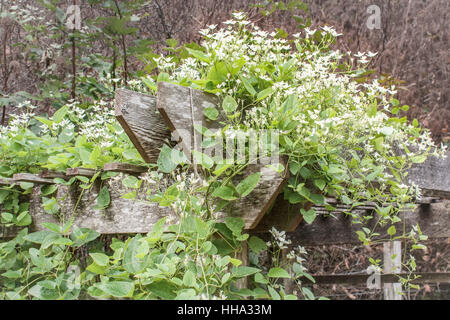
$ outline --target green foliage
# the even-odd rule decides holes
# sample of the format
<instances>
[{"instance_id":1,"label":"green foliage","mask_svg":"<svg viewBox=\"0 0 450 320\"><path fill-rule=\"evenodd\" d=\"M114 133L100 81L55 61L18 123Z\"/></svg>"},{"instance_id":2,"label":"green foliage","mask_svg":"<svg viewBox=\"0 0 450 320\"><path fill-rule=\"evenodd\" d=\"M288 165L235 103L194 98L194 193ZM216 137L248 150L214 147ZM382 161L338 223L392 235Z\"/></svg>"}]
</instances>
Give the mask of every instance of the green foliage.
<instances>
[{"instance_id":1,"label":"green foliage","mask_svg":"<svg viewBox=\"0 0 450 320\"><path fill-rule=\"evenodd\" d=\"M425 161L433 145L427 133L423 133L416 123L409 125L405 119L393 117L398 111L399 102L389 97L395 93L376 84L364 84L362 91L353 79L364 74L364 64L342 66L340 54L330 49L337 35L333 29L307 30L306 38L296 37L292 40L281 30L271 36L248 23L243 13L235 13L229 30L210 34L215 27L202 31L205 41L200 45L192 44L181 46L173 39L167 41L169 56L159 56L145 48L146 42L118 52L117 44L137 31L127 25L135 18L132 10L141 2L109 1L100 2L112 15L87 22L91 28L105 28L108 43L123 62L124 77L129 76L125 67L127 54L133 52L146 63L145 72L159 71L144 77L134 88L155 93L158 81L171 82L216 94L222 99L222 105L204 110L205 116L212 121L219 121L219 109L223 109L225 119L220 119L223 129L217 134L199 126L194 128L213 146L213 138L234 137L239 132L274 130L280 131L279 152L286 159L290 176L284 189L284 198L292 204L325 205L330 211L334 209L324 196L332 196L355 208L365 201L374 201L380 218L376 226L392 224L388 229L389 238L414 240L414 249L422 249L418 241L426 238L417 227L408 234L391 226L400 220L396 213L408 206L417 193L403 184L409 166ZM43 224L47 230L29 233L27 227L31 222L27 203L21 202L21 196L30 194L32 184L0 187L1 225L25 227L13 240L0 242L0 299L77 299L87 297L114 299L296 299L284 290L283 279L290 278L297 284L299 297L312 300L317 298L302 282L305 278L315 281L303 266L305 251L302 247L294 248L281 260L281 252L291 245L284 232L272 229L272 239L268 243L244 232L245 220L233 216L235 200L251 196L263 173L255 173L245 177L241 176L250 163L225 162L200 151L192 151L193 164L189 163L184 153L163 145L156 166L143 177L126 176L119 179L128 191L122 198L153 202L162 207L169 207L176 213L177 221L160 220L148 234L117 238L105 249L96 231L72 226L73 220ZM110 78L99 81L89 75L79 75L78 102L67 104L67 84L48 81L41 96L52 99L58 110L52 117L27 114L14 118L6 129L0 129L0 176L9 177L18 172L38 172L44 168L63 172L68 168L81 166L98 170L93 179L77 176L68 181L55 178L55 184L71 185L76 182L83 192L89 192L97 178L104 180L112 177L99 171L108 162L144 163L111 112L103 98L111 97L115 84ZM42 206L48 214L59 215L57 186L42 187ZM364 244L372 244L379 233L363 226L371 218L352 214L354 222L363 225L357 235ZM267 1L261 8L265 10L306 10L301 1L281 2ZM110 206L111 198L107 187L102 185L94 209L102 210ZM97 71L110 71L112 65L101 57L93 56L83 62L87 66L96 65ZM250 265L244 266L238 257L245 241L250 249ZM313 223L317 215L315 209L300 211L306 223ZM62 28L63 15L57 7L48 2L43 3L58 16L58 28ZM267 251L274 258L267 267L261 265L259 255ZM89 43L89 36L78 31L75 35L79 45ZM239 290L235 282L245 277L251 280L248 288ZM393 145L402 146L407 156L400 156L394 152ZM264 140L260 147L270 151L274 141ZM284 171L283 165L270 165L281 175ZM89 254L81 260L76 253L87 250ZM25 25L27 31L37 36L38 30ZM411 270L415 268L414 259L407 262ZM224 213L232 213L221 220L216 219Z\"/></svg>"}]
</instances>

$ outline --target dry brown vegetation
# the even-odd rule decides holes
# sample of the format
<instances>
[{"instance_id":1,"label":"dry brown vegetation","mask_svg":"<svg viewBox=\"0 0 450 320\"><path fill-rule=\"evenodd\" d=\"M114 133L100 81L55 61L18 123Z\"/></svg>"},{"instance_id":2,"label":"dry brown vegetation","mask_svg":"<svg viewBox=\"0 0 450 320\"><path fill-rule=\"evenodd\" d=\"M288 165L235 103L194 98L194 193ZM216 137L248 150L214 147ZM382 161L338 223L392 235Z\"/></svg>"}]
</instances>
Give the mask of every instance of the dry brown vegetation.
<instances>
[{"instance_id":1,"label":"dry brown vegetation","mask_svg":"<svg viewBox=\"0 0 450 320\"><path fill-rule=\"evenodd\" d=\"M398 84L401 88L399 96L402 102L411 106L408 118L418 118L423 125L431 129L436 140L450 142L449 127L450 112L449 99L449 72L450 60L448 19L450 12L450 3L446 0L400 0L396 1L384 0L305 0L309 7L309 14L299 10L291 11L278 11L267 17L258 14L258 9L251 7L252 4L264 1L248 0L232 0L226 1L204 0L153 0L141 9L142 19L134 25L139 28L138 38L149 38L155 40L159 46L168 38L174 38L183 43L200 40L198 30L210 24L216 24L227 19L232 10L246 10L258 25L267 29L281 28L289 32L297 32L297 24L292 18L293 13L312 20L312 28L323 25L332 25L340 32L344 34L338 41L338 47L344 51L370 51L379 53L371 65L378 75ZM4 94L20 91L37 92L39 80L36 73L54 62L60 75L63 79L70 69L65 55L58 56L50 46L39 60L31 61L28 52L23 53L20 46L15 46L27 35L17 24L7 19L2 19L0 25L2 30L1 43L1 89ZM369 14L366 9L371 5L378 5L381 10L381 29L370 30L366 24ZM105 13L105 9L90 5L87 1L78 1L81 5L83 18L91 18ZM106 56L112 55L100 39L93 50ZM130 59L130 71L138 70L141 66L140 62ZM59 5L62 9L74 1L64 0ZM2 0L2 8L14 4ZM36 1L19 1L24 7L27 2L36 5ZM43 34L42 41L44 47L48 41ZM127 41L132 43L132 37L128 37Z\"/></svg>"}]
</instances>

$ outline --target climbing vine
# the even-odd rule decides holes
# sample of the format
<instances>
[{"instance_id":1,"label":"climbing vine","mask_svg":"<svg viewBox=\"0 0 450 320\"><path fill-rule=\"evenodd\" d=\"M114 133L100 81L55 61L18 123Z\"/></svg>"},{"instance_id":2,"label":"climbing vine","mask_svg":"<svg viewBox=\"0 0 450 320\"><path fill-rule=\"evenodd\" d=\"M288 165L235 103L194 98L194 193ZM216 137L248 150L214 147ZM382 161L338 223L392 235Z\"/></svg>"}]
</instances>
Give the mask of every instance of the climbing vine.
<instances>
[{"instance_id":1,"label":"climbing vine","mask_svg":"<svg viewBox=\"0 0 450 320\"><path fill-rule=\"evenodd\" d=\"M98 232L73 226L74 219L62 218L60 224L44 223L46 230L30 233L26 227L30 225L29 203L20 200L32 191L33 184L5 185L0 188L1 222L3 226L24 227L13 240L0 242L0 298L5 299L77 299L81 298L184 299L317 299L305 283L314 281L303 265L306 253L303 247L291 248L285 231L271 229L272 240L268 242L244 232L244 220L230 216L218 221L219 213L232 209L233 202L250 195L261 177L260 172L249 176L237 183L233 181L251 162L224 162L197 150L192 153L196 166L192 165L182 151L163 146L157 164L149 165L149 171L139 178L100 172L105 163L115 161L143 164L143 161L117 122L107 102L65 104L50 118L26 113L13 119L0 133L0 176L9 177L18 172L37 172L43 169L65 172L66 168L81 167L99 169L93 179L78 176L66 181L56 178L53 185L42 187L42 206L48 214L60 214L57 185L77 185L88 192L97 178L105 182L97 200L97 209L107 208L111 199L106 184L120 183L124 198L154 202L175 212L178 221L160 220L147 235L112 237L107 245ZM252 24L243 13L235 13L224 29L213 26L201 31L204 38L202 44L174 45L167 55L148 57L146 70L157 70L148 76L129 81L129 89L155 94L158 82L170 82L217 95L222 103L215 108L205 108L205 118L221 123L222 129L214 132L200 126L195 128L203 137L203 147L211 147L224 138L270 130L279 132L278 155L284 161L270 167L289 179L283 191L285 200L306 207L307 202L322 205L332 212L334 208L326 197L334 197L354 209L368 201L376 203L376 215L363 215L351 210L345 213L362 226L357 236L366 245L388 240L407 239L413 241L413 250L424 248L419 242L426 239L417 225L411 230L397 230L393 223L401 221L398 213L413 206L414 200L421 197L419 188L406 184L407 171L413 164L424 162L429 155L442 156L445 150L434 145L428 132L398 116L400 110L407 110L409 106L400 106L394 87L385 88L376 80L368 82L366 66L375 53L342 53L332 49L337 33L330 27L314 30L307 29L289 38L281 32L269 34ZM313 209L300 209L306 223L313 223L317 214ZM246 245L250 249L250 265L244 265L238 255ZM284 279L291 279L298 287L292 292L286 292ZM378 227L387 226L389 239L379 239ZM378 218L374 229L365 228L365 222ZM273 259L267 263L262 262L268 251ZM414 270L414 259L410 258L409 269ZM274 141L268 140L263 147L271 147ZM240 285L247 277L248 285L244 288ZM250 152L246 144L245 155Z\"/></svg>"}]
</instances>

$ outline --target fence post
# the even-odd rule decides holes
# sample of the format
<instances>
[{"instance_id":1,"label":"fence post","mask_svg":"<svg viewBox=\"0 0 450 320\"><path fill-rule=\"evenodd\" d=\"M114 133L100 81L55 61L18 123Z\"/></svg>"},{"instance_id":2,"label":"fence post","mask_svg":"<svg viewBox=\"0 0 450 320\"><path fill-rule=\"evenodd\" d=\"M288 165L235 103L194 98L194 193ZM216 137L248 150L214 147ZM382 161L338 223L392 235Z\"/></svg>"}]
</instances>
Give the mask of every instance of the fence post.
<instances>
[{"instance_id":1,"label":"fence post","mask_svg":"<svg viewBox=\"0 0 450 320\"><path fill-rule=\"evenodd\" d=\"M384 273L401 273L401 241L393 241L391 242L384 242L383 247L384 267L383 269ZM400 283L384 283L384 300L402 300L402 287Z\"/></svg>"}]
</instances>

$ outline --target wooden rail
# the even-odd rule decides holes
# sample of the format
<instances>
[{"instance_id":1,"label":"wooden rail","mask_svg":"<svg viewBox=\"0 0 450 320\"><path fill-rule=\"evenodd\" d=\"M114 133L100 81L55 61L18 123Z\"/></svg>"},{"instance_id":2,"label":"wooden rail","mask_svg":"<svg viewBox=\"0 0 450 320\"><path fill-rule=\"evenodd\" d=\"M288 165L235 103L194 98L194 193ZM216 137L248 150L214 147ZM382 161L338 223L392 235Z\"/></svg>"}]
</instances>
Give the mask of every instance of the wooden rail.
<instances>
[{"instance_id":1,"label":"wooden rail","mask_svg":"<svg viewBox=\"0 0 450 320\"><path fill-rule=\"evenodd\" d=\"M410 276L412 280L417 276L418 278L412 281L412 283L450 283L450 272L427 272L425 273L415 273L409 274L405 273L393 274L379 274L381 284L390 283L394 283L399 281L399 276L404 277ZM313 275L316 284L336 284L357 285L366 284L369 279L371 275L367 274L331 274L329 275ZM306 278L301 279L306 283L312 284L312 282Z\"/></svg>"}]
</instances>

